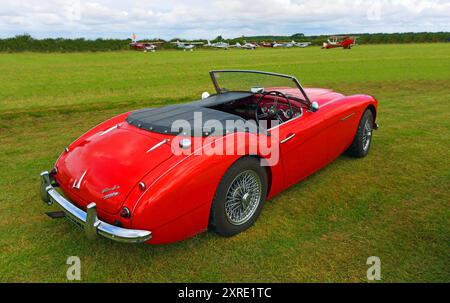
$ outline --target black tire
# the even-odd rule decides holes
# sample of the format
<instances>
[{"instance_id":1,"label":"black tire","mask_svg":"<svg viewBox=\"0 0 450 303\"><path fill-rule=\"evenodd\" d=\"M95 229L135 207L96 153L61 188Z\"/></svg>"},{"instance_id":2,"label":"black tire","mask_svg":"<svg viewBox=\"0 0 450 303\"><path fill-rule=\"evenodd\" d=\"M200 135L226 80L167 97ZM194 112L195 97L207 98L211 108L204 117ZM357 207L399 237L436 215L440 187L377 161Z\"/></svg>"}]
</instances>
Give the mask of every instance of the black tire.
<instances>
[{"instance_id":1,"label":"black tire","mask_svg":"<svg viewBox=\"0 0 450 303\"><path fill-rule=\"evenodd\" d=\"M351 145L347 151L347 154L353 157L358 158L362 158L367 156L370 150L372 142L374 121L373 114L371 110L367 109L363 115L361 119L354 139ZM369 136L369 142L365 141L365 137ZM367 127L371 128L370 129L370 135L366 132L368 131Z\"/></svg>"},{"instance_id":2,"label":"black tire","mask_svg":"<svg viewBox=\"0 0 450 303\"><path fill-rule=\"evenodd\" d=\"M242 158L233 164L224 175L217 189L212 205L210 214L209 229L224 237L231 237L240 233L250 228L255 222L261 213L267 194L267 190L268 186L267 181L267 174L265 168L260 165L260 160L252 157L245 157L247 158ZM233 223L229 217L226 210L227 196L229 196L229 191L232 190L232 185L238 183L238 178L246 174L250 174L256 181L259 177L260 182L259 199L257 206L248 206L253 210L250 217L246 221L239 224ZM258 194L252 194L250 200L255 201ZM244 202L240 202L243 206ZM251 202L245 202L246 203L253 203Z\"/></svg>"}]
</instances>

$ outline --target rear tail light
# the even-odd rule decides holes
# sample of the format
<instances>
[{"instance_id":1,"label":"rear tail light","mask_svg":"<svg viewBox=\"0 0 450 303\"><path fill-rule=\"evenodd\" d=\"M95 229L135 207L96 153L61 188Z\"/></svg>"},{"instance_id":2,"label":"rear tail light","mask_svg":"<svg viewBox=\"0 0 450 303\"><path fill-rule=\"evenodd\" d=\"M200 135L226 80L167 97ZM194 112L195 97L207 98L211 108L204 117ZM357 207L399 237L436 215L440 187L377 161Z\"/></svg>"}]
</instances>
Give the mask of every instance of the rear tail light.
<instances>
[{"instance_id":1,"label":"rear tail light","mask_svg":"<svg viewBox=\"0 0 450 303\"><path fill-rule=\"evenodd\" d=\"M120 216L124 218L128 218L127 219L131 217L131 213L129 209L126 207L124 207L120 212Z\"/></svg>"}]
</instances>

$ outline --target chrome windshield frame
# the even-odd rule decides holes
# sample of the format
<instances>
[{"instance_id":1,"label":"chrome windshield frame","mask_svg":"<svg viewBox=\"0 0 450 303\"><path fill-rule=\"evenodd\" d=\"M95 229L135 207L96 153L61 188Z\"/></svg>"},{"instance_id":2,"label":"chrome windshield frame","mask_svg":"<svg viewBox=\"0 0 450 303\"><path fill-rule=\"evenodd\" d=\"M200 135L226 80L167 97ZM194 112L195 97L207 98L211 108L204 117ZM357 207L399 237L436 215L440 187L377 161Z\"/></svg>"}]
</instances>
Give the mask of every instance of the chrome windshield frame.
<instances>
[{"instance_id":1,"label":"chrome windshield frame","mask_svg":"<svg viewBox=\"0 0 450 303\"><path fill-rule=\"evenodd\" d=\"M214 71L210 71L210 76L211 78L217 94L222 94L223 92L220 87L216 78L215 74L220 73L237 73L258 74L272 76L276 77L280 77L292 80L295 84L301 93L304 97L306 102L311 106L312 102L308 96L305 90L296 77L288 75L270 72L259 71L253 70L212 70Z\"/></svg>"}]
</instances>

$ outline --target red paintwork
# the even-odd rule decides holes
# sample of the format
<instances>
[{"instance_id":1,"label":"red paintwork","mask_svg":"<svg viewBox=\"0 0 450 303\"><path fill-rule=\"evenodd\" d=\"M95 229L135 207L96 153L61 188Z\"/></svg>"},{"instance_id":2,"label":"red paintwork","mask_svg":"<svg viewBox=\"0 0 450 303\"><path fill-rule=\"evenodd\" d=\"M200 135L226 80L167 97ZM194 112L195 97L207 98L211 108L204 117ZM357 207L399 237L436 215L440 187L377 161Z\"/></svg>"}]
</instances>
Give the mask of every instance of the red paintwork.
<instances>
[{"instance_id":1,"label":"red paintwork","mask_svg":"<svg viewBox=\"0 0 450 303\"><path fill-rule=\"evenodd\" d=\"M351 47L355 45L356 41L356 39L355 37L351 37L348 36L344 37L330 37L332 38L336 41L335 43L325 42L323 48L328 49L337 48L341 47L344 49L351 49Z\"/></svg>"},{"instance_id":2,"label":"red paintwork","mask_svg":"<svg viewBox=\"0 0 450 303\"><path fill-rule=\"evenodd\" d=\"M97 203L98 215L100 219L112 224L118 219L124 227L152 231L153 237L148 243L159 244L183 240L207 229L211 204L220 180L227 170L240 156L228 156L189 155L179 156L173 155L170 142L149 155L145 152L157 143L165 139L176 140L173 136L152 133L127 124L125 119L129 113L124 113L92 129L69 146L69 152L64 152L55 164L58 170L55 178L68 198L79 207L83 209L91 202ZM267 169L270 177L269 199L315 172L334 160L349 147L355 135L357 126L364 111L371 106L376 113L378 103L373 97L365 95L346 96L326 89L305 89L311 100L319 103L320 109L315 113L305 110L303 115L280 126L280 141L292 134L297 134L292 140L281 146L281 161L276 165ZM102 190L119 185L119 196L103 201ZM79 177L88 170L79 190L72 189L73 180ZM119 214L121 208L126 206L132 211L131 219L123 219ZM212 148L211 139L202 139L205 149ZM118 124L119 128L100 136L102 132ZM287 94L298 94L298 90L280 89ZM144 193L137 185L142 181L147 185ZM228 137L215 140L226 140L232 138ZM351 118L342 120L352 114Z\"/></svg>"},{"instance_id":3,"label":"red paintwork","mask_svg":"<svg viewBox=\"0 0 450 303\"><path fill-rule=\"evenodd\" d=\"M154 42L150 43L146 42L132 42L131 44L130 42L130 47L134 49L134 50L151 51L155 51L157 47L157 44L161 44L163 42Z\"/></svg>"},{"instance_id":4,"label":"red paintwork","mask_svg":"<svg viewBox=\"0 0 450 303\"><path fill-rule=\"evenodd\" d=\"M260 46L265 47L271 48L273 47L273 43L271 41L270 43L266 42L263 42L259 44Z\"/></svg>"}]
</instances>

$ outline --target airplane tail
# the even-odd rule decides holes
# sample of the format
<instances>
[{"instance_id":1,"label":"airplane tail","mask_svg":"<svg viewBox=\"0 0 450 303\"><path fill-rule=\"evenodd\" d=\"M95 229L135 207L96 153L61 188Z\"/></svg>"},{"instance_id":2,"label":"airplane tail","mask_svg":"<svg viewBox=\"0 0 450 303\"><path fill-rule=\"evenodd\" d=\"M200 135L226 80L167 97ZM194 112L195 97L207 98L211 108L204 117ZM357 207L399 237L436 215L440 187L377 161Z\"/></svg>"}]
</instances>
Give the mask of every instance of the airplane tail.
<instances>
[{"instance_id":1,"label":"airplane tail","mask_svg":"<svg viewBox=\"0 0 450 303\"><path fill-rule=\"evenodd\" d=\"M207 40L207 44L205 45L210 46L211 46L211 44L210 40Z\"/></svg>"},{"instance_id":2,"label":"airplane tail","mask_svg":"<svg viewBox=\"0 0 450 303\"><path fill-rule=\"evenodd\" d=\"M241 45L238 41L235 46L239 48L241 47Z\"/></svg>"}]
</instances>

